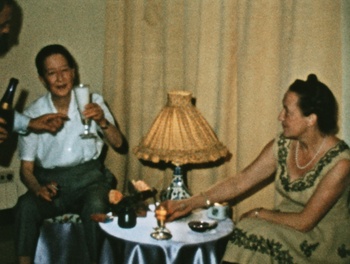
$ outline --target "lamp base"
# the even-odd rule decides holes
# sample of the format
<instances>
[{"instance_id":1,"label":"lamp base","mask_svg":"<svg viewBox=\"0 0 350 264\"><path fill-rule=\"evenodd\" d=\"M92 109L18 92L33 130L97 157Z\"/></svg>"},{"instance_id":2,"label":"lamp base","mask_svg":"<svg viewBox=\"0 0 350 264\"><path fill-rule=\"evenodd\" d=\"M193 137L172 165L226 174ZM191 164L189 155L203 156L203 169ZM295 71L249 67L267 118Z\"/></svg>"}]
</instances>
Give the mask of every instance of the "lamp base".
<instances>
[{"instance_id":1,"label":"lamp base","mask_svg":"<svg viewBox=\"0 0 350 264\"><path fill-rule=\"evenodd\" d=\"M169 187L167 188L163 199L166 200L180 200L189 198L191 195L184 183L183 177L180 166L176 166L174 170L173 178L171 183Z\"/></svg>"}]
</instances>

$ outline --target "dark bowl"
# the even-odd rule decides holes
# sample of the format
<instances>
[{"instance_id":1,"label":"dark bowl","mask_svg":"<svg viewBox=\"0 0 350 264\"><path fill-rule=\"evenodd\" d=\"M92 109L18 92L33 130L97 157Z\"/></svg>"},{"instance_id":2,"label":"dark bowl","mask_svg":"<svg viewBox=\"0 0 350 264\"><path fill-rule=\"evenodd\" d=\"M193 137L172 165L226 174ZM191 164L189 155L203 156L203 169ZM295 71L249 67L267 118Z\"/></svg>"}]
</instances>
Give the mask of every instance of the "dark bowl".
<instances>
[{"instance_id":1,"label":"dark bowl","mask_svg":"<svg viewBox=\"0 0 350 264\"><path fill-rule=\"evenodd\" d=\"M188 224L188 225L191 229L192 230L196 232L204 232L208 230L216 227L218 222L210 223L203 221L190 221Z\"/></svg>"}]
</instances>

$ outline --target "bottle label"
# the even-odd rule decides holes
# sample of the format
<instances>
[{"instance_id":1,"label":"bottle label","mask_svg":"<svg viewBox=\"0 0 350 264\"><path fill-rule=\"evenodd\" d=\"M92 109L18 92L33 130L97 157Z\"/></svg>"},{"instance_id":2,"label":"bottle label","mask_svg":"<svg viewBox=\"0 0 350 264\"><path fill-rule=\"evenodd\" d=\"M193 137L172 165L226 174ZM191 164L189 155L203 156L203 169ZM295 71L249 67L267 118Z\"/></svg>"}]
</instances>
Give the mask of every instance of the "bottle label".
<instances>
[{"instance_id":1,"label":"bottle label","mask_svg":"<svg viewBox=\"0 0 350 264\"><path fill-rule=\"evenodd\" d=\"M10 109L10 105L6 102L5 102L1 105L1 109L5 110L9 110Z\"/></svg>"}]
</instances>

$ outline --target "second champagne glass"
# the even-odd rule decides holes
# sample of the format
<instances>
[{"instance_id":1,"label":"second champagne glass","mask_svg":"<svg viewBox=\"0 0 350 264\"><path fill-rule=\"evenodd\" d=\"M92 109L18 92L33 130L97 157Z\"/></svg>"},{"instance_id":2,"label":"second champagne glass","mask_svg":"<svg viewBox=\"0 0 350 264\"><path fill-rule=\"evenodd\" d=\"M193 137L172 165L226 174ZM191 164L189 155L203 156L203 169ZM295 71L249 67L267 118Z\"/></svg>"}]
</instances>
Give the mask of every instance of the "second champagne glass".
<instances>
[{"instance_id":1,"label":"second champagne glass","mask_svg":"<svg viewBox=\"0 0 350 264\"><path fill-rule=\"evenodd\" d=\"M91 102L90 101L91 97L89 87L88 85L80 84L79 85L79 86L74 87L74 90L76 99L78 106L79 111L81 116L84 127L84 132L80 135L82 139L87 139L96 138L96 135L90 132L90 127L91 121L89 118L85 118L82 113L86 107L84 106Z\"/></svg>"}]
</instances>

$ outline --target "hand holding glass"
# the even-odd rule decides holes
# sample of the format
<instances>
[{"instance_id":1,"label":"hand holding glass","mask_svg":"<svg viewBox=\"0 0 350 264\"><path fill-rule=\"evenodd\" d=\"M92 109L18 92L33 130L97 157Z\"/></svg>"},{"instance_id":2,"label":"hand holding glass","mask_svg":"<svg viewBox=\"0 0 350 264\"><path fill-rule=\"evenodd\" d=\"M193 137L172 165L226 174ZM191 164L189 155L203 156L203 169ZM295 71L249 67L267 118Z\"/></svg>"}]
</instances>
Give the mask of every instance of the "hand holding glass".
<instances>
[{"instance_id":1,"label":"hand holding glass","mask_svg":"<svg viewBox=\"0 0 350 264\"><path fill-rule=\"evenodd\" d=\"M96 138L96 134L90 133L90 128L91 120L83 115L83 111L84 111L86 105L91 102L91 98L90 94L89 87L88 85L80 84L80 85L74 88L75 95L78 106L81 116L84 127L84 133L80 135L82 139L85 139Z\"/></svg>"},{"instance_id":2,"label":"hand holding glass","mask_svg":"<svg viewBox=\"0 0 350 264\"><path fill-rule=\"evenodd\" d=\"M155 232L151 233L151 237L158 240L166 240L171 238L172 236L170 232L165 226L165 222L167 213L166 209L162 206L158 206L155 211L157 220L158 227L154 228L155 230Z\"/></svg>"}]
</instances>

